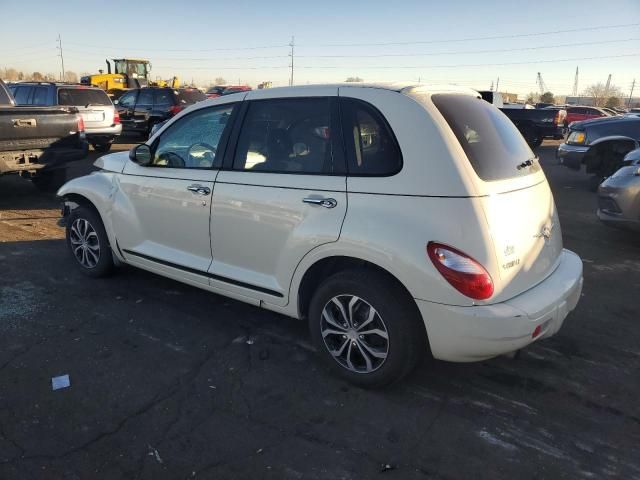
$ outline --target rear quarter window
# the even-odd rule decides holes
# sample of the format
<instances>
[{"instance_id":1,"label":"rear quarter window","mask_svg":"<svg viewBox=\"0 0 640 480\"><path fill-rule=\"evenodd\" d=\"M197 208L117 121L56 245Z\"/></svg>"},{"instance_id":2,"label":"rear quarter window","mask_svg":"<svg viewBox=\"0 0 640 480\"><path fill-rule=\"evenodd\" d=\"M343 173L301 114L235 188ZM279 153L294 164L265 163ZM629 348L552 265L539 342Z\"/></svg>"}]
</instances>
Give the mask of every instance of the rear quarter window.
<instances>
[{"instance_id":1,"label":"rear quarter window","mask_svg":"<svg viewBox=\"0 0 640 480\"><path fill-rule=\"evenodd\" d=\"M112 105L112 102L104 91L96 89L78 88L62 88L58 90L58 105L75 106L84 106L91 105L108 106Z\"/></svg>"},{"instance_id":2,"label":"rear quarter window","mask_svg":"<svg viewBox=\"0 0 640 480\"><path fill-rule=\"evenodd\" d=\"M540 170L539 164L534 160L535 156L518 130L508 117L495 107L483 100L469 95L453 94L435 94L431 99L446 121L462 147L468 160L478 176L485 181L501 180L528 175Z\"/></svg>"}]
</instances>

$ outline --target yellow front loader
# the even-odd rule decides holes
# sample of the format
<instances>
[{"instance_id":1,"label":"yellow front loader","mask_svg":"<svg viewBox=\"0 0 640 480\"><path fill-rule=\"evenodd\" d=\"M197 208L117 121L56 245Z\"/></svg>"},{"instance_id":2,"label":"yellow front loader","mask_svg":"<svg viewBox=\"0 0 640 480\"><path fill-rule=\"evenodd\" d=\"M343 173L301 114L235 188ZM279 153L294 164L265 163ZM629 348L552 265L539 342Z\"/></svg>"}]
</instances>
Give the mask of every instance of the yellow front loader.
<instances>
[{"instance_id":1,"label":"yellow front loader","mask_svg":"<svg viewBox=\"0 0 640 480\"><path fill-rule=\"evenodd\" d=\"M151 69L151 64L148 60L140 59L113 59L113 73L110 61L106 59L107 69L107 73L100 69L98 74L81 77L81 84L93 85L105 90L112 98L117 99L127 90L133 88L140 88L148 86L155 86L179 88L179 79L175 76L168 80L157 79L154 81L150 81L149 76Z\"/></svg>"}]
</instances>

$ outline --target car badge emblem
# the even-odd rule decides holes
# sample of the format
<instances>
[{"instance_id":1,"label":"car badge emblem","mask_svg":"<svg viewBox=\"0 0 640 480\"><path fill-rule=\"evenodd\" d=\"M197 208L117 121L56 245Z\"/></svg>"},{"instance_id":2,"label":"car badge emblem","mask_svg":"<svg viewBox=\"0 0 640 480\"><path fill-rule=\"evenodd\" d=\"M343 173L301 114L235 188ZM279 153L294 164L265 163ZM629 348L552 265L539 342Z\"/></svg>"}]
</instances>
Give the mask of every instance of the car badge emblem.
<instances>
[{"instance_id":1,"label":"car badge emblem","mask_svg":"<svg viewBox=\"0 0 640 480\"><path fill-rule=\"evenodd\" d=\"M552 234L552 230L554 226L554 223L549 224L551 225L546 225L541 228L540 232L535 235L534 234L534 238L544 238L546 243L547 242L551 239Z\"/></svg>"}]
</instances>

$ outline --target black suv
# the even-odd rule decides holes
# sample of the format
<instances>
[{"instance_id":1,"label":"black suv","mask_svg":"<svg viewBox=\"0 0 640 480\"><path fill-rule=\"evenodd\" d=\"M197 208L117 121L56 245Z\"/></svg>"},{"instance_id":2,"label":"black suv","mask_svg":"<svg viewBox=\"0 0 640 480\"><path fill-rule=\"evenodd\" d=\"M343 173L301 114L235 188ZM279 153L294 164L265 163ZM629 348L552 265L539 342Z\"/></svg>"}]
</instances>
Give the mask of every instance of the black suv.
<instances>
[{"instance_id":1,"label":"black suv","mask_svg":"<svg viewBox=\"0 0 640 480\"><path fill-rule=\"evenodd\" d=\"M206 95L196 88L184 88L174 89L167 87L146 87L146 88L128 90L115 102L125 132L149 135L154 125L162 122L173 116L185 108L195 103L206 99Z\"/></svg>"}]
</instances>

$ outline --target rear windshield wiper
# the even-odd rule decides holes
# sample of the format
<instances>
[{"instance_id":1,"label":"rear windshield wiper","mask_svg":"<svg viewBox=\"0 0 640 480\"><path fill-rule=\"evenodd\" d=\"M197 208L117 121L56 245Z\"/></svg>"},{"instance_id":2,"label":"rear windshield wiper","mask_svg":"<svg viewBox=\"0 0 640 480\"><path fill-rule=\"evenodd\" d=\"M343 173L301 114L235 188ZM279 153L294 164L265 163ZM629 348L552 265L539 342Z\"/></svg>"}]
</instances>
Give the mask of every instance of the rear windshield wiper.
<instances>
[{"instance_id":1,"label":"rear windshield wiper","mask_svg":"<svg viewBox=\"0 0 640 480\"><path fill-rule=\"evenodd\" d=\"M533 157L517 165L517 169L520 170L524 168L533 166L538 160L538 157Z\"/></svg>"}]
</instances>

